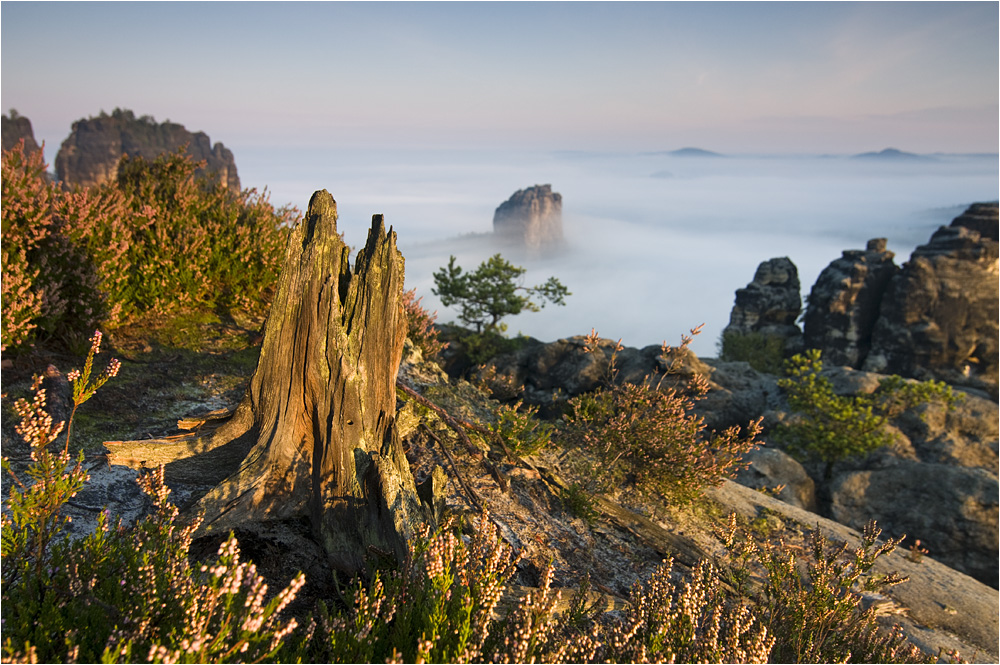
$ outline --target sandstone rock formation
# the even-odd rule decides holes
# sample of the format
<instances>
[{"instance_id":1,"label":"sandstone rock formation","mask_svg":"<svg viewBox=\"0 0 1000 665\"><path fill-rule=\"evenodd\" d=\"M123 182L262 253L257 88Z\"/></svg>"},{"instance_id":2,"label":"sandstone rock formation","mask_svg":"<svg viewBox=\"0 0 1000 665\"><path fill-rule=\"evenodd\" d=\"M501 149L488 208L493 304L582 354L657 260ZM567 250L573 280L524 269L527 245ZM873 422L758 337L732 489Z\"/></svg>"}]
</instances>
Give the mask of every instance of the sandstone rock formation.
<instances>
[{"instance_id":1,"label":"sandstone rock formation","mask_svg":"<svg viewBox=\"0 0 1000 665\"><path fill-rule=\"evenodd\" d=\"M33 153L41 150L33 134L33 130L29 118L20 115L12 109L9 116L4 114L0 123L2 127L2 150L7 151L13 149L23 138L26 153Z\"/></svg>"},{"instance_id":2,"label":"sandstone rock formation","mask_svg":"<svg viewBox=\"0 0 1000 665\"><path fill-rule=\"evenodd\" d=\"M762 262L757 269L753 280L745 288L737 290L729 325L724 329L723 334L758 334L786 339L785 348L790 351L800 346L802 333L795 321L801 312L800 284L796 267L790 259L783 257Z\"/></svg>"},{"instance_id":3,"label":"sandstone rock formation","mask_svg":"<svg viewBox=\"0 0 1000 665\"><path fill-rule=\"evenodd\" d=\"M131 111L116 109L111 115L103 114L74 122L70 136L62 143L55 160L55 169L59 180L68 185L95 186L115 179L120 158L124 155L140 156L150 161L163 153L174 152L186 146L186 153L196 161L204 161L207 165L199 172L218 179L228 189L239 191L240 183L233 155L222 143L213 144L204 132L191 133L181 125L169 122L157 123L149 116L135 117Z\"/></svg>"},{"instance_id":4,"label":"sandstone rock formation","mask_svg":"<svg viewBox=\"0 0 1000 665\"><path fill-rule=\"evenodd\" d=\"M894 253L886 250L886 238L869 240L865 251L848 250L821 272L809 295L808 306L804 321L804 339L806 347L822 349L824 362L858 368L870 350L872 333L879 313L883 295L890 279L895 275L898 269L893 261Z\"/></svg>"},{"instance_id":5,"label":"sandstone rock formation","mask_svg":"<svg viewBox=\"0 0 1000 665\"><path fill-rule=\"evenodd\" d=\"M780 449L766 446L751 451L744 457L744 461L750 463L747 468L739 470L734 479L739 484L753 489L773 491L782 488L774 494L782 501L805 510L816 512L817 508L815 483L800 463Z\"/></svg>"},{"instance_id":6,"label":"sandstone rock formation","mask_svg":"<svg viewBox=\"0 0 1000 665\"><path fill-rule=\"evenodd\" d=\"M547 249L559 246L563 241L562 212L562 196L552 191L551 185L538 185L518 191L496 209L493 222L494 233L508 241L531 250Z\"/></svg>"},{"instance_id":7,"label":"sandstone rock formation","mask_svg":"<svg viewBox=\"0 0 1000 665\"><path fill-rule=\"evenodd\" d=\"M996 215L997 203L974 206L949 227L942 227L932 235L930 242L917 248L903 268L889 283L872 337L872 348L863 366L867 370L922 379L934 379L984 389L995 396L997 389L998 353L998 251ZM992 229L992 238L971 227Z\"/></svg>"},{"instance_id":8,"label":"sandstone rock formation","mask_svg":"<svg viewBox=\"0 0 1000 665\"><path fill-rule=\"evenodd\" d=\"M918 538L934 558L995 588L998 584L997 550L998 534L998 478L984 470L900 459L894 466L852 472L839 476L832 486L832 518L856 529L873 519L889 534L896 537L906 534L911 542Z\"/></svg>"}]
</instances>

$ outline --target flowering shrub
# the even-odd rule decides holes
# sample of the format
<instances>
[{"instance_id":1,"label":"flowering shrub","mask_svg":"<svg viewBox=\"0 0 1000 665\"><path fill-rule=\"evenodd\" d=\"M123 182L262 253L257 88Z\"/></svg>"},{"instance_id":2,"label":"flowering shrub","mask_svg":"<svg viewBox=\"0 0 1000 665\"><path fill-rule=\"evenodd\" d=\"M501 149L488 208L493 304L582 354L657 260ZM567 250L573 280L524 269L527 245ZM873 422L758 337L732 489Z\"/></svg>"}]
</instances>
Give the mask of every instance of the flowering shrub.
<instances>
[{"instance_id":1,"label":"flowering shrub","mask_svg":"<svg viewBox=\"0 0 1000 665\"><path fill-rule=\"evenodd\" d=\"M694 403L708 393L708 383L702 375L695 375L676 385L667 386L648 377L641 384L615 383L613 356L611 376L604 387L571 399L573 411L568 420L570 438L595 460L593 469L584 471L600 491L608 491L629 478L643 492L660 494L669 500L685 503L696 497L705 486L716 484L731 476L740 465L743 455L757 445L756 437L761 431L759 420L750 423L744 432L734 426L721 433L705 432L704 419L693 413ZM686 353L693 336L682 336L682 344L677 350L664 344L663 355L668 368L666 376L676 372L676 361Z\"/></svg>"},{"instance_id":2,"label":"flowering shrub","mask_svg":"<svg viewBox=\"0 0 1000 665\"><path fill-rule=\"evenodd\" d=\"M115 325L142 313L162 314L185 305L262 310L268 303L281 266L287 226L299 216L295 209L273 209L265 194L250 190L233 194L216 183L193 176L197 165L179 152L148 162L140 158L123 158L117 181L94 188L66 192L47 180L41 152L26 155L21 146L2 154L2 258L4 267L2 341L3 350L22 348L36 340L75 344L99 322Z\"/></svg>"},{"instance_id":3,"label":"flowering shrub","mask_svg":"<svg viewBox=\"0 0 1000 665\"><path fill-rule=\"evenodd\" d=\"M402 292L402 300L407 326L407 334L412 343L420 349L426 359L431 360L447 347L447 343L440 342L437 330L433 327L437 317L437 312L429 313L421 304L422 298L416 298L416 288Z\"/></svg>"},{"instance_id":4,"label":"flowering shrub","mask_svg":"<svg viewBox=\"0 0 1000 665\"><path fill-rule=\"evenodd\" d=\"M267 587L252 563L240 563L236 539L231 537L220 547L216 562L196 568L189 561L189 546L198 522L180 525L177 508L168 502L162 468L139 478L140 486L153 501L153 513L133 528L110 524L108 514L100 514L94 534L72 541L64 529L69 519L61 514L66 502L80 491L88 477L82 453L73 464L70 459L68 435L60 453L49 450L64 427L45 412L45 392L36 378L33 401L19 400L15 406L21 420L16 429L31 447L31 462L23 482L5 457L2 468L14 482L2 524L2 582L3 660L26 662L216 662L224 660L259 660L276 657L288 634L297 627L294 619L282 621L279 616L305 581L301 574L272 600L265 602ZM96 334L83 371L74 371L74 411L116 372L116 360L91 384L90 377L101 335Z\"/></svg>"},{"instance_id":5,"label":"flowering shrub","mask_svg":"<svg viewBox=\"0 0 1000 665\"><path fill-rule=\"evenodd\" d=\"M2 154L2 242L0 246L3 268L2 293L3 317L0 332L0 349L17 348L37 339L59 338L75 342L100 322L107 314L106 299L99 289L100 281L90 256L70 238L86 225L97 207L88 195L65 196L56 185L47 180L41 151L25 154L23 141L15 148Z\"/></svg>"},{"instance_id":6,"label":"flowering shrub","mask_svg":"<svg viewBox=\"0 0 1000 665\"><path fill-rule=\"evenodd\" d=\"M834 547L818 529L812 533L809 551L803 553L805 577L794 550L781 539L758 542L738 527L734 513L722 538L732 557L729 579L739 598L754 602L757 615L776 640L771 656L772 662L935 662L903 638L898 628L886 633L876 624L874 608L862 609L862 593L876 593L907 580L895 574L873 575L871 570L876 560L894 550L903 538L877 542L881 532L873 521L866 526L859 546L850 552L847 543ZM754 589L750 584L751 576L763 573L763 584Z\"/></svg>"}]
</instances>

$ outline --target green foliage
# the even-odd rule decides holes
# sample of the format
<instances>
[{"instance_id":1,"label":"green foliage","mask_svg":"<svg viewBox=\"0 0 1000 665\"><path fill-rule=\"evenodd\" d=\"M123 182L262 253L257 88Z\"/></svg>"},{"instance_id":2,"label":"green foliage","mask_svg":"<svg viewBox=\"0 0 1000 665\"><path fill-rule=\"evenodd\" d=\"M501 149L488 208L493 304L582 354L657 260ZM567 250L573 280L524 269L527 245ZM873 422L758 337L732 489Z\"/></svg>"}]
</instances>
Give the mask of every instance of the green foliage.
<instances>
[{"instance_id":1,"label":"green foliage","mask_svg":"<svg viewBox=\"0 0 1000 665\"><path fill-rule=\"evenodd\" d=\"M545 300L557 305L564 305L564 298L571 294L555 277L551 277L543 284L530 287L521 286L519 282L526 269L509 264L500 254L496 254L478 267L475 272L467 273L455 263L457 259L452 255L448 265L434 273L435 286L433 293L439 296L445 306L459 305L460 311L459 319L467 325L474 325L477 332L503 332L507 327L500 322L506 316L518 314L525 310L535 312L545 305Z\"/></svg>"},{"instance_id":2,"label":"green foliage","mask_svg":"<svg viewBox=\"0 0 1000 665\"><path fill-rule=\"evenodd\" d=\"M891 436L884 427L888 420L911 408L938 398L950 406L957 399L945 383L930 381L913 383L895 375L882 380L878 389L872 393L849 396L836 395L829 379L821 375L822 367L821 352L815 348L795 356L786 362L786 377L778 382L786 392L789 404L796 416L789 424L776 429L775 436L787 444L791 452L820 460L826 464L826 476L830 474L834 463L850 457L865 455L892 442Z\"/></svg>"},{"instance_id":3,"label":"green foliage","mask_svg":"<svg viewBox=\"0 0 1000 665\"><path fill-rule=\"evenodd\" d=\"M498 437L510 451L521 456L532 455L550 444L555 429L553 425L542 421L537 418L538 407L532 406L523 406L522 400L512 405L500 405L496 411L497 420L487 425L488 430Z\"/></svg>"},{"instance_id":4,"label":"green foliage","mask_svg":"<svg viewBox=\"0 0 1000 665\"><path fill-rule=\"evenodd\" d=\"M47 180L41 154L25 155L21 147L3 153L2 261L4 266L2 344L4 351L26 349L33 341L54 341L74 348L97 324L119 325L145 313L166 314L191 306L259 312L267 307L280 270L288 225L298 217L295 209L274 209L264 195L252 190L232 193L215 182L193 176L197 165L178 151L149 162L140 158L122 158L117 180L98 187L67 192Z\"/></svg>"},{"instance_id":5,"label":"green foliage","mask_svg":"<svg viewBox=\"0 0 1000 665\"><path fill-rule=\"evenodd\" d=\"M407 326L407 335L413 344L422 351L425 358L431 360L438 356L440 352L448 345L440 341L437 330L433 327L438 313L429 313L421 304L422 298L416 298L416 288L402 292L402 303Z\"/></svg>"},{"instance_id":6,"label":"green foliage","mask_svg":"<svg viewBox=\"0 0 1000 665\"><path fill-rule=\"evenodd\" d=\"M758 371L771 374L778 374L782 371L785 349L784 339L778 336L754 332L746 334L730 331L723 333L719 341L719 359L726 361L745 361Z\"/></svg>"},{"instance_id":7,"label":"green foliage","mask_svg":"<svg viewBox=\"0 0 1000 665\"><path fill-rule=\"evenodd\" d=\"M570 513L579 518L584 520L588 525L593 525L598 517L598 513L594 508L594 500L590 493L579 483L573 483L561 491L561 498L565 507Z\"/></svg>"},{"instance_id":8,"label":"green foliage","mask_svg":"<svg viewBox=\"0 0 1000 665\"><path fill-rule=\"evenodd\" d=\"M878 593L907 579L896 574L874 575L871 570L876 560L892 552L902 539L877 542L881 532L872 521L865 528L861 543L852 552L846 543L834 547L819 530L812 532L809 551L805 553L805 575L794 550L780 538L757 541L738 528L734 513L722 538L732 558L727 577L740 599L753 602L759 619L776 641L770 656L772 662L792 663L815 662L934 662L905 640L897 628L886 635L876 622L874 609L862 610L862 593ZM753 586L750 581L763 577L761 585Z\"/></svg>"},{"instance_id":9,"label":"green foliage","mask_svg":"<svg viewBox=\"0 0 1000 665\"><path fill-rule=\"evenodd\" d=\"M694 403L708 393L708 383L702 375L695 375L676 384L664 385L666 376L676 372L675 362L686 353L692 337L684 336L679 350L664 346L663 357L669 371L659 381L649 377L639 385L614 381L614 357L611 362L612 376L606 386L570 399L573 413L568 417L570 439L585 451L580 460L586 467L593 458L593 468L583 468L583 474L591 478L590 486L606 492L630 479L642 493L659 495L678 503L688 503L699 495L704 487L717 484L734 473L741 463L743 455L756 446L756 437L760 431L760 421L751 422L743 433L737 426L720 433L708 432L703 418L693 413Z\"/></svg>"},{"instance_id":10,"label":"green foliage","mask_svg":"<svg viewBox=\"0 0 1000 665\"><path fill-rule=\"evenodd\" d=\"M45 392L36 378L33 401L19 400L15 406L21 421L16 429L31 447L31 462L23 482L5 457L2 468L13 480L7 512L2 516L2 587L3 657L5 661L35 662L212 662L276 658L286 636L297 627L296 619L281 621L280 615L305 581L301 574L271 600L265 601L267 586L252 564L240 563L238 543L232 536L223 543L213 564L196 567L189 559L190 538L200 522L178 524L178 509L168 502L169 491L163 483L163 467L138 479L141 487L153 501L153 513L131 528L110 524L106 512L99 516L95 533L71 541L64 528L69 519L62 514L67 501L82 489L87 478L82 452L74 464L70 459L68 436L60 454L49 450L64 425L54 423L45 410ZM75 371L74 404L78 407L114 374L114 361L94 383L90 380L93 360L100 338L97 334L83 372Z\"/></svg>"}]
</instances>

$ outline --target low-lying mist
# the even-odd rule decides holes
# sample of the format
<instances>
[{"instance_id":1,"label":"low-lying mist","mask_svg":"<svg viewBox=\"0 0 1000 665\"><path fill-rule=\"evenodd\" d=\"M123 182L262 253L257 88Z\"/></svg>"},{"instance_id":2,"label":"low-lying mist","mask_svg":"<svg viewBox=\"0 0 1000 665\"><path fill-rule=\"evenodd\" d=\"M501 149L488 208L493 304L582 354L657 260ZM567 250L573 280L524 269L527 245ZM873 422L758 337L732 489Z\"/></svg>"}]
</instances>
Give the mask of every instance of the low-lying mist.
<instances>
[{"instance_id":1,"label":"low-lying mist","mask_svg":"<svg viewBox=\"0 0 1000 665\"><path fill-rule=\"evenodd\" d=\"M692 346L701 356L715 356L717 339L728 321L735 290L749 283L760 261L787 255L797 266L805 297L821 270L846 249L862 249L869 238L886 237L899 265L941 225L947 224L971 202L998 199L998 164L996 156L941 156L906 161L870 160L839 157L680 157L667 154L420 152L347 152L319 157L302 149L282 161L296 166L276 178L267 176L275 162L262 154L241 156L240 173L245 182L268 182L274 203L292 202L304 209L313 190L326 187L338 202L341 230L352 247L363 245L372 214L381 213L395 230L406 261L406 287L416 287L425 307L439 310L439 322L455 320L456 314L433 296L433 275L453 253L467 270L498 251L527 270L525 285L540 283L554 274L572 291L565 307L550 307L508 319L509 334L523 333L548 341L591 331L635 347L677 341L689 328L705 323L705 329ZM528 255L497 246L491 237L493 210L518 189L548 183L563 196L564 250L550 255Z\"/></svg>"}]
</instances>

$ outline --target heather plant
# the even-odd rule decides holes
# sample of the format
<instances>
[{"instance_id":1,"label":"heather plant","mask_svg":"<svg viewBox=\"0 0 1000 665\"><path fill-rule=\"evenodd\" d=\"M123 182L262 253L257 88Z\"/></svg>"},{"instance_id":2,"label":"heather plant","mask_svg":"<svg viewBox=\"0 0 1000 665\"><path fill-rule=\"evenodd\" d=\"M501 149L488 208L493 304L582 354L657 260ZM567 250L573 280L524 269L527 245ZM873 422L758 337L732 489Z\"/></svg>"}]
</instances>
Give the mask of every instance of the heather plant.
<instances>
[{"instance_id":1,"label":"heather plant","mask_svg":"<svg viewBox=\"0 0 1000 665\"><path fill-rule=\"evenodd\" d=\"M4 276L2 283L2 304L4 313L0 330L0 349L7 350L26 346L36 340L60 339L72 344L85 337L85 331L93 329L107 314L106 299L99 289L100 281L94 263L85 250L72 241L72 236L97 213L87 195L67 196L47 179L41 151L25 154L23 141L12 150L2 152L2 242L0 246Z\"/></svg>"},{"instance_id":2,"label":"heather plant","mask_svg":"<svg viewBox=\"0 0 1000 665\"><path fill-rule=\"evenodd\" d=\"M718 663L758 663L791 661L769 661L775 640L746 605L732 602L721 592L717 570L707 561L700 562L689 581L678 583L671 578L673 560L668 560L656 569L648 581L634 584L630 597L631 605L622 621L612 625L608 635L603 636L607 651L602 659L606 662L639 663L659 662Z\"/></svg>"},{"instance_id":3,"label":"heather plant","mask_svg":"<svg viewBox=\"0 0 1000 665\"><path fill-rule=\"evenodd\" d=\"M744 454L757 445L756 438L761 431L760 420L751 422L744 431L735 426L721 433L708 432L703 418L693 413L694 403L708 393L708 384L704 377L696 374L677 382L665 383L666 378L679 374L678 364L699 330L694 329L691 336L683 336L680 347L663 346L662 355L667 371L657 380L651 377L638 384L617 382L614 354L610 363L610 375L604 386L571 399L572 412L568 418L568 436L586 454L579 460L586 465L591 458L593 467L582 471L590 480L587 488L608 491L629 480L644 494L657 494L677 503L688 503L700 494L704 487L720 483L738 469ZM586 346L593 351L594 344Z\"/></svg>"},{"instance_id":4,"label":"heather plant","mask_svg":"<svg viewBox=\"0 0 1000 665\"><path fill-rule=\"evenodd\" d=\"M107 513L99 515L94 533L73 540L66 531L70 519L63 514L66 503L82 489L88 477L82 452L73 463L69 454L69 425L61 452L51 451L63 428L45 411L45 391L36 378L33 401L19 400L14 407L20 419L16 429L31 448L31 461L22 480L5 457L2 466L13 482L2 522L2 585L3 660L22 662L209 662L270 659L285 647L284 640L297 625L294 619L283 621L280 615L305 581L301 574L272 599L266 600L267 585L251 563L240 563L237 541L231 536L220 546L216 561L199 567L191 563L189 549L198 520L182 526L163 480L163 467L139 478L139 485L152 500L154 512L132 528L111 524ZM92 381L93 357L99 351L100 333L94 336L83 372L74 369L74 411L118 371L113 359L104 372Z\"/></svg>"},{"instance_id":5,"label":"heather plant","mask_svg":"<svg viewBox=\"0 0 1000 665\"><path fill-rule=\"evenodd\" d=\"M437 312L431 313L421 305L422 298L416 298L416 288L402 292L402 301L407 327L407 335L413 344L422 351L425 358L430 360L435 358L447 347L447 343L441 342L434 326L437 316Z\"/></svg>"},{"instance_id":6,"label":"heather plant","mask_svg":"<svg viewBox=\"0 0 1000 665\"><path fill-rule=\"evenodd\" d=\"M834 464L849 457L864 455L892 443L892 436L883 425L904 411L933 400L940 400L950 408L957 398L945 383L932 381L916 382L893 376L881 380L879 388L872 393L844 396L835 394L830 380L821 374L823 366L819 349L811 349L786 361L786 378L780 380L778 385L784 389L794 415L790 422L776 429L775 438L786 443L792 453L821 461L825 466L824 476L829 479Z\"/></svg>"},{"instance_id":7,"label":"heather plant","mask_svg":"<svg viewBox=\"0 0 1000 665\"><path fill-rule=\"evenodd\" d=\"M847 544L833 545L818 529L811 534L808 550L803 550L801 559L782 538L757 540L740 528L733 513L722 536L731 557L728 579L740 599L753 603L757 617L776 640L770 657L772 662L934 662L904 638L898 628L886 632L878 627L873 607L863 608L863 593L876 594L907 579L894 573L878 575L871 572L875 562L895 549L903 538L879 542L880 530L873 521L866 526L860 544L852 550Z\"/></svg>"},{"instance_id":8,"label":"heather plant","mask_svg":"<svg viewBox=\"0 0 1000 665\"><path fill-rule=\"evenodd\" d=\"M550 444L555 427L549 423L539 420L537 416L538 406L523 406L523 401L519 401L512 405L500 404L496 410L496 418L495 422L488 424L487 429L502 441L506 448L521 456L532 455Z\"/></svg>"},{"instance_id":9,"label":"heather plant","mask_svg":"<svg viewBox=\"0 0 1000 665\"><path fill-rule=\"evenodd\" d=\"M35 341L58 341L73 348L99 322L115 325L145 314L162 314L187 306L260 312L268 305L280 269L287 228L299 216L294 208L273 209L265 193L227 191L221 184L193 175L198 165L180 153L164 155L151 162L138 158L122 158L117 180L95 188L65 191L47 179L40 151L26 156L21 146L3 153L2 259L4 264L2 349L23 349Z\"/></svg>"}]
</instances>

